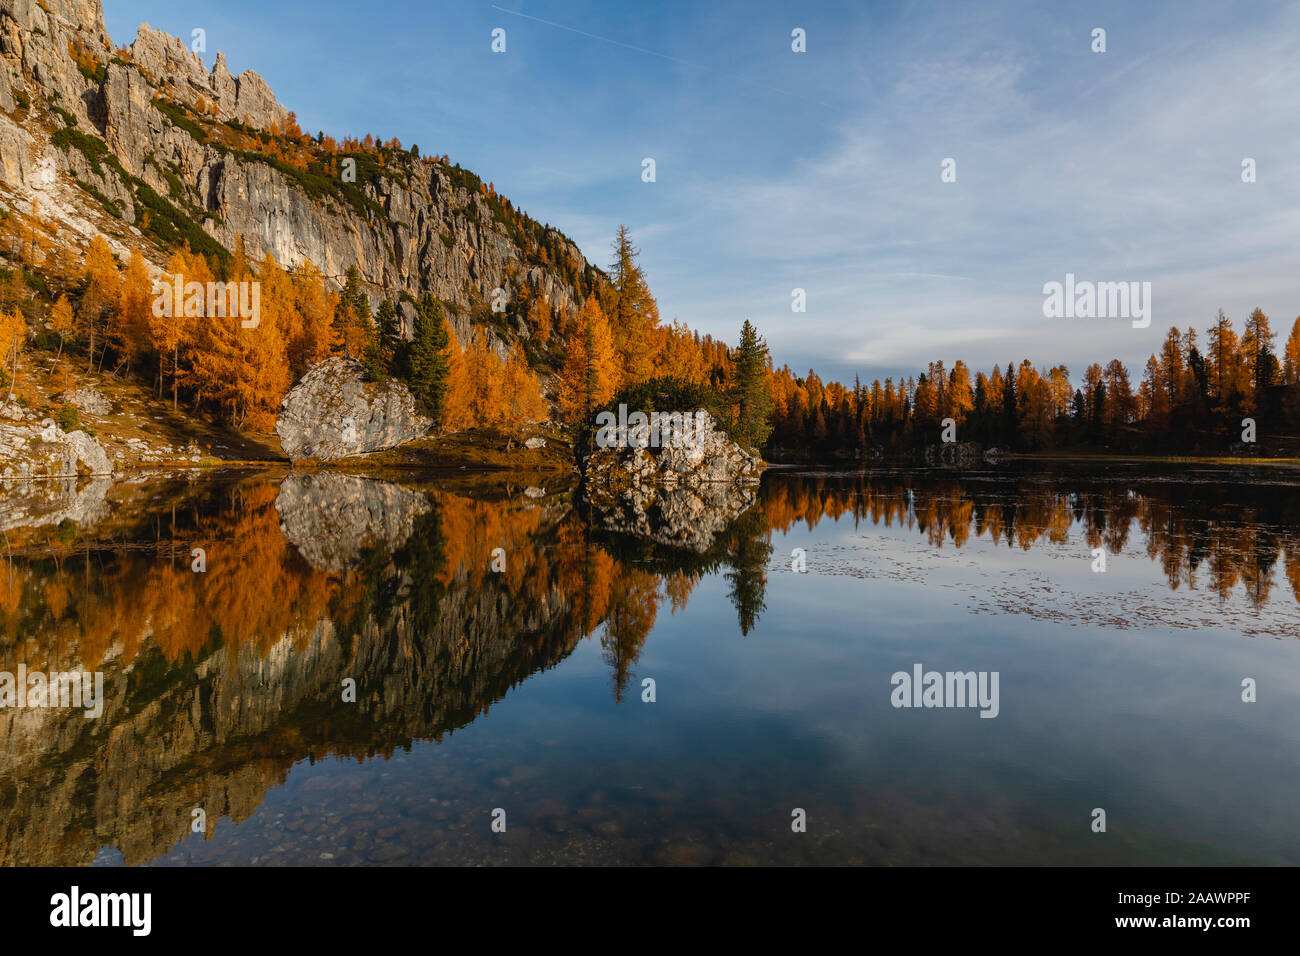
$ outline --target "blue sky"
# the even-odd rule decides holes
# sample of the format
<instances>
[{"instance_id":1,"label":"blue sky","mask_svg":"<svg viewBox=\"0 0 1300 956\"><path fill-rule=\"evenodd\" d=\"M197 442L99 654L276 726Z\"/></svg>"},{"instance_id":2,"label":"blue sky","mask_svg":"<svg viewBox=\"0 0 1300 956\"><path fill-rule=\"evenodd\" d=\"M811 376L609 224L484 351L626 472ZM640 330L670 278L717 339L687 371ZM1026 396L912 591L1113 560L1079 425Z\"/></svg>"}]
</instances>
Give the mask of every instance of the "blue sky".
<instances>
[{"instance_id":1,"label":"blue sky","mask_svg":"<svg viewBox=\"0 0 1300 956\"><path fill-rule=\"evenodd\" d=\"M639 4L530 0L278 3L271 0L104 0L113 41L128 44L141 21L187 38L195 26L207 30L207 64L223 49L232 71L257 70L307 131L399 138L469 167L535 217L563 229L601 266L619 222L631 228L662 314L732 341L746 317L766 335L777 363L845 380L917 372L929 361L1066 363L1077 381L1088 362L1122 358L1136 379L1169 325L1207 327L1220 307L1238 322L1257 304L1271 316L1282 345L1300 308L1300 4L1090 3L661 2ZM1152 282L1153 325L1136 330L1124 319L1044 319L1042 286L1069 272L1084 280ZM791 289L806 289L807 312L791 312ZM506 53L491 53L491 30L506 29ZM807 53L790 50L795 26L807 31ZM1245 157L1257 161L1257 183L1240 181ZM940 164L956 159L957 182L941 183ZM644 157L656 159L656 183L640 180ZM1095 27L1106 29L1106 53L1090 50Z\"/></svg>"}]
</instances>

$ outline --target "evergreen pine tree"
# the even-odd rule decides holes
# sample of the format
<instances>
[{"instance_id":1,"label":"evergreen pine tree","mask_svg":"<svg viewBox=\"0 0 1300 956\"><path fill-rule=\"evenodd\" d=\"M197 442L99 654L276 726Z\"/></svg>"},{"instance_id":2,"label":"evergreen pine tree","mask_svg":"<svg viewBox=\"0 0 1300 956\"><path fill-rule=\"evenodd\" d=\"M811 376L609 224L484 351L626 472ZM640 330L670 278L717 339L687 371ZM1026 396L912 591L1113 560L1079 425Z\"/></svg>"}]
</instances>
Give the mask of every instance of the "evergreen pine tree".
<instances>
[{"instance_id":1,"label":"evergreen pine tree","mask_svg":"<svg viewBox=\"0 0 1300 956\"><path fill-rule=\"evenodd\" d=\"M413 330L413 338L409 344L410 386L413 394L437 426L442 421L448 385L450 332L440 302L426 291L418 307Z\"/></svg>"},{"instance_id":2,"label":"evergreen pine tree","mask_svg":"<svg viewBox=\"0 0 1300 956\"><path fill-rule=\"evenodd\" d=\"M736 350L728 395L732 405L736 408L736 417L731 430L732 436L738 443L757 449L765 442L772 428L769 420L773 407L766 380L768 357L767 345L750 321L746 320L742 326L740 342Z\"/></svg>"}]
</instances>

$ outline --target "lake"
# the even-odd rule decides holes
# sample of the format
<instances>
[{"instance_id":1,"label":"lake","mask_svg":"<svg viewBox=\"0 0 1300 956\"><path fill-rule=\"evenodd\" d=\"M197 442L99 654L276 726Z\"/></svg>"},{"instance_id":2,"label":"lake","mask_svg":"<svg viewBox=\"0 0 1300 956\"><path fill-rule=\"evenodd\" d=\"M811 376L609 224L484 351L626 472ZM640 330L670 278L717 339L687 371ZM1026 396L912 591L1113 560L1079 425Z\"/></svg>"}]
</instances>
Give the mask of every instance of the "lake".
<instances>
[{"instance_id":1,"label":"lake","mask_svg":"<svg viewBox=\"0 0 1300 956\"><path fill-rule=\"evenodd\" d=\"M112 484L73 519L9 522L0 581L0 669L103 673L102 715L55 707L0 708L0 863L97 865L626 864L1300 864L1300 501L1293 472L1182 465L1159 468L1115 464L825 473L772 469L736 515L714 527L676 500L656 501L639 533L620 530L563 486L513 486L505 479L399 475L390 481L328 472L142 476ZM954 696L950 672L997 696L994 704ZM912 680L938 671L930 707ZM658 530L676 520L696 532L681 540Z\"/></svg>"}]
</instances>

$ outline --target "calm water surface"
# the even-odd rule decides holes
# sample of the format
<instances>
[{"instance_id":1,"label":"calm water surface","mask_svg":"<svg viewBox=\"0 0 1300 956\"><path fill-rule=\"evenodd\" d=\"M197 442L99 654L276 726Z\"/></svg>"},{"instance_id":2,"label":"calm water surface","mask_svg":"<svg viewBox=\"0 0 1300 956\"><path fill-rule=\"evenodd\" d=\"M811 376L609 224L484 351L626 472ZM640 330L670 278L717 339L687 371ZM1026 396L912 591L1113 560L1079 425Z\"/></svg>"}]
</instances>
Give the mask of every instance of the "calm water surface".
<instances>
[{"instance_id":1,"label":"calm water surface","mask_svg":"<svg viewBox=\"0 0 1300 956\"><path fill-rule=\"evenodd\" d=\"M116 483L98 521L12 528L0 588L0 668L102 669L107 698L101 719L55 710L0 710L0 859L5 864L818 864L1298 864L1300 847L1300 492L1275 474L1110 469L1106 474L906 471L835 475L768 472L754 504L699 553L608 530L567 489L463 488L322 474ZM894 708L891 674L924 670L999 672L999 714L990 720L969 708ZM1092 832L1093 808L1106 809L1106 833ZM1243 679L1257 681L1257 702L1242 702ZM807 833L791 832L794 809L806 811ZM206 572L190 570L194 547L206 551ZM499 807L507 831L490 828Z\"/></svg>"}]
</instances>

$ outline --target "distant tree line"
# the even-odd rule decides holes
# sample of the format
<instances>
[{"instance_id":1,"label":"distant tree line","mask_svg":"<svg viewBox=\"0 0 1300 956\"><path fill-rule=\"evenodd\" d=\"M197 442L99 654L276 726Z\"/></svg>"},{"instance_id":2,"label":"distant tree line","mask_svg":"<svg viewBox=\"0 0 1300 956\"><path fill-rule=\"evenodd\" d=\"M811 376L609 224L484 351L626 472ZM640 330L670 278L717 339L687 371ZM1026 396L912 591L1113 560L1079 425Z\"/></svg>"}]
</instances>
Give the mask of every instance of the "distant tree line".
<instances>
[{"instance_id":1,"label":"distant tree line","mask_svg":"<svg viewBox=\"0 0 1300 956\"><path fill-rule=\"evenodd\" d=\"M955 439L1024 452L1061 448L1208 450L1241 441L1243 418L1254 418L1259 434L1290 435L1300 428L1300 318L1296 321L1280 354L1267 316L1258 308L1250 314L1239 333L1221 310L1202 338L1194 328L1169 330L1159 352L1147 360L1141 381L1135 385L1127 367L1118 359L1088 366L1076 382L1065 365L1037 368L1028 359L974 374L960 359L949 370L942 361L932 362L918 377L847 387L835 382L825 383L813 372L798 378L785 366L768 377L774 406L770 454L803 457L859 457L874 450L899 451L942 442L945 419L955 427Z\"/></svg>"}]
</instances>

